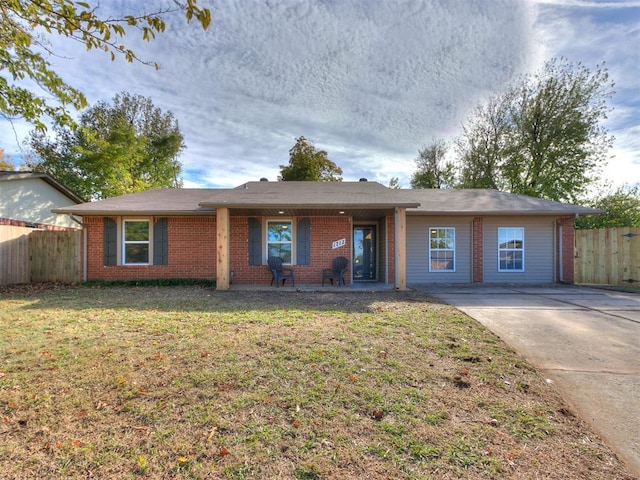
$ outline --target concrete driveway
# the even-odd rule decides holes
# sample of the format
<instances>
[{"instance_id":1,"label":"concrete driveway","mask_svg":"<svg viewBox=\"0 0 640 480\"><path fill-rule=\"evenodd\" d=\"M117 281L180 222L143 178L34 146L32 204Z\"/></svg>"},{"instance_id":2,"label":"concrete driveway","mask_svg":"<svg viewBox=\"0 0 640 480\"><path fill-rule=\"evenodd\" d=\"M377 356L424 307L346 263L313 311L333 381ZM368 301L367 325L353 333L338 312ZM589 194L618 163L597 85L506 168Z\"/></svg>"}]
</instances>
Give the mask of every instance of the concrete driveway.
<instances>
[{"instance_id":1,"label":"concrete driveway","mask_svg":"<svg viewBox=\"0 0 640 480\"><path fill-rule=\"evenodd\" d=\"M575 286L552 286L413 286L413 287L457 308L486 326L553 381L565 398L619 455L634 474L640 476L640 295Z\"/></svg>"}]
</instances>

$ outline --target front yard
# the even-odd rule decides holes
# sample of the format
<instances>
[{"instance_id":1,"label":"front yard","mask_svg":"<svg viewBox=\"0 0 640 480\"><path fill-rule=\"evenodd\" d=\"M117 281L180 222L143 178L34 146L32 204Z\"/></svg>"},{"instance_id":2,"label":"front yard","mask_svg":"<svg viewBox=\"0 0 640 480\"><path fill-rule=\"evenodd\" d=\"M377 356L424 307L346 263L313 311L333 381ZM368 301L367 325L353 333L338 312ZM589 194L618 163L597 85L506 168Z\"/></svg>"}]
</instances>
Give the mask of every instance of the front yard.
<instances>
[{"instance_id":1,"label":"front yard","mask_svg":"<svg viewBox=\"0 0 640 480\"><path fill-rule=\"evenodd\" d=\"M474 320L417 292L335 293L289 292L220 292L198 287L65 287L26 292L0 292L0 468L3 478L234 479L349 479L498 478L631 479L625 468L559 397L552 385Z\"/></svg>"}]
</instances>

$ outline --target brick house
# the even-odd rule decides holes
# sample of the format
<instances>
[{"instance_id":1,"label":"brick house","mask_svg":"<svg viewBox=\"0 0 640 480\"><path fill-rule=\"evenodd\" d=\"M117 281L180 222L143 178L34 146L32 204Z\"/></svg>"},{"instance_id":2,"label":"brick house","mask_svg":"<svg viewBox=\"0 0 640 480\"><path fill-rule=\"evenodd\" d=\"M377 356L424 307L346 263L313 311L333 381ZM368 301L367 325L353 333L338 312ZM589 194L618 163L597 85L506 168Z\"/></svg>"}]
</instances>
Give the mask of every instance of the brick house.
<instances>
[{"instance_id":1,"label":"brick house","mask_svg":"<svg viewBox=\"0 0 640 480\"><path fill-rule=\"evenodd\" d=\"M414 190L390 189L376 182L260 182L247 183L232 189L159 189L53 210L81 217L86 233L85 280L185 278L216 279L217 289L228 289L230 284L270 284L271 276L266 266L268 255L280 256L295 271L296 284L320 284L322 269L328 267L335 256L345 256L350 260L346 283L381 282L402 290L412 283L573 283L574 220L577 215L599 213L593 209L490 190Z\"/></svg>"}]
</instances>

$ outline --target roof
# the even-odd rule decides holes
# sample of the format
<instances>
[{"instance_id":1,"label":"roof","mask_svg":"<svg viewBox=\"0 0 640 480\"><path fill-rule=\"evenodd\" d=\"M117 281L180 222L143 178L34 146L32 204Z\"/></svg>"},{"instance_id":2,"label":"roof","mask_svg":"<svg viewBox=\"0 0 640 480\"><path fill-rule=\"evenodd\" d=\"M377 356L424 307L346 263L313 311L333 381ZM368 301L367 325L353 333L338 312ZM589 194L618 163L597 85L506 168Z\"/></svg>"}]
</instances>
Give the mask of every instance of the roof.
<instances>
[{"instance_id":1,"label":"roof","mask_svg":"<svg viewBox=\"0 0 640 480\"><path fill-rule=\"evenodd\" d=\"M187 189L159 188L120 196L74 206L65 207L54 209L54 213L70 213L80 216L136 215L209 215L214 214L215 210L200 208L200 203L211 196L212 189Z\"/></svg>"},{"instance_id":2,"label":"roof","mask_svg":"<svg viewBox=\"0 0 640 480\"><path fill-rule=\"evenodd\" d=\"M41 172L19 171L0 171L0 181L10 181L31 179L35 179L39 178L61 193L63 194L76 203L79 204L83 203L85 200L79 197L49 174Z\"/></svg>"},{"instance_id":3,"label":"roof","mask_svg":"<svg viewBox=\"0 0 640 480\"><path fill-rule=\"evenodd\" d=\"M408 215L566 215L601 213L599 210L487 189L448 190L440 189L391 189L377 182L249 182L232 189L180 189L166 188L150 190L83 204L55 209L54 213L71 213L82 216L131 215L214 215L217 208L229 208L232 215L294 215L305 216L346 214L358 219L377 218L393 214L393 208L406 208Z\"/></svg>"},{"instance_id":4,"label":"roof","mask_svg":"<svg viewBox=\"0 0 640 480\"><path fill-rule=\"evenodd\" d=\"M402 195L398 195L398 191L390 189L376 182L322 182L292 181L270 182L249 182L233 189L214 191L211 198L202 203L203 206L216 207L254 207L258 205L265 207L285 207L294 205L298 208L308 208L327 207L332 208L393 207L397 206L416 207L418 203L414 200L409 200Z\"/></svg>"},{"instance_id":5,"label":"roof","mask_svg":"<svg viewBox=\"0 0 640 480\"><path fill-rule=\"evenodd\" d=\"M566 215L595 214L602 213L601 210L505 192L489 189L414 189L405 191L409 197L420 203L420 207L406 211L408 215L536 215L551 214Z\"/></svg>"}]
</instances>

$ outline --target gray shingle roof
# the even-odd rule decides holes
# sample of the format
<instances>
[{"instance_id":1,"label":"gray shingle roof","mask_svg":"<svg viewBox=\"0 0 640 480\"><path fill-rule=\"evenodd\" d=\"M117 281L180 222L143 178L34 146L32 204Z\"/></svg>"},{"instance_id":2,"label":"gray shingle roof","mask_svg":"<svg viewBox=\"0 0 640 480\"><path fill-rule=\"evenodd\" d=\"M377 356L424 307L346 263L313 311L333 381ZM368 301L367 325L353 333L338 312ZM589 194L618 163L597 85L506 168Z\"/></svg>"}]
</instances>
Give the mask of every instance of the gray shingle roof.
<instances>
[{"instance_id":1,"label":"gray shingle roof","mask_svg":"<svg viewBox=\"0 0 640 480\"><path fill-rule=\"evenodd\" d=\"M202 203L202 206L214 207L254 207L259 206L263 208L274 207L318 208L356 208L405 207L415 207L419 204L414 200L407 198L398 191L390 189L376 182L321 182L287 181L285 182L248 182L234 189L213 191L211 197Z\"/></svg>"},{"instance_id":2,"label":"gray shingle roof","mask_svg":"<svg viewBox=\"0 0 640 480\"><path fill-rule=\"evenodd\" d=\"M390 189L376 182L249 182L233 189L157 189L53 210L57 213L72 213L80 216L127 215L213 215L217 206L240 210L297 209L301 211L326 211L339 209L383 212L394 207L406 207L408 215L566 215L602 213L599 210L487 189L451 190L427 189Z\"/></svg>"},{"instance_id":3,"label":"gray shingle roof","mask_svg":"<svg viewBox=\"0 0 640 480\"><path fill-rule=\"evenodd\" d=\"M81 216L126 215L156 215L163 214L186 215L203 215L215 213L211 210L207 210L199 206L200 202L211 196L212 189L184 189L162 188L110 198L99 201L85 203L80 205L55 209L54 213L71 213Z\"/></svg>"},{"instance_id":4,"label":"gray shingle roof","mask_svg":"<svg viewBox=\"0 0 640 480\"><path fill-rule=\"evenodd\" d=\"M506 214L529 215L552 214L566 215L602 213L601 211L591 208L547 200L488 189L416 189L414 190L404 190L409 197L420 203L420 207L406 211L410 215L475 215L479 214L488 215Z\"/></svg>"}]
</instances>

